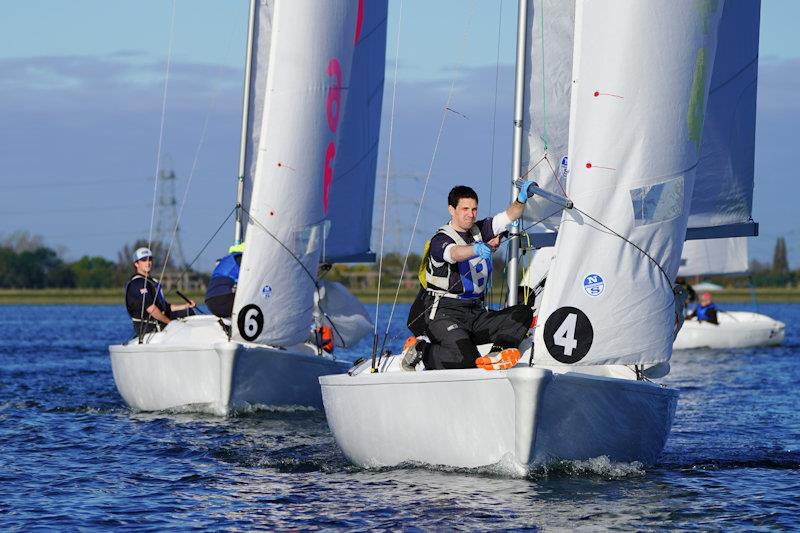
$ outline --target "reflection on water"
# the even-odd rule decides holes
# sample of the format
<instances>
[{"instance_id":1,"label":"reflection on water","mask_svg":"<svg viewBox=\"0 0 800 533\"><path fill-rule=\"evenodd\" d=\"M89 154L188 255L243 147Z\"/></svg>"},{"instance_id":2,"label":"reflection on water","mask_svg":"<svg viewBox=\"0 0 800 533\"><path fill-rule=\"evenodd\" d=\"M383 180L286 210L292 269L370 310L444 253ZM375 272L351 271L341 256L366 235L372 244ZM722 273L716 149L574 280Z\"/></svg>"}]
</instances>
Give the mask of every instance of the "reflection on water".
<instances>
[{"instance_id":1,"label":"reflection on water","mask_svg":"<svg viewBox=\"0 0 800 533\"><path fill-rule=\"evenodd\" d=\"M320 412L304 410L264 410L257 407L227 419L188 413L131 413L121 401L114 386L106 346L127 336L129 325L121 306L0 306L0 516L0 528L29 529L32 524L49 529L223 529L228 530L338 528L358 529L416 527L427 529L569 528L637 530L671 528L736 529L797 529L800 497L800 395L798 391L800 340L794 326L800 316L800 305L761 306L761 311L788 323L784 347L723 352L676 352L666 383L681 390L674 429L659 465L650 469L600 458L581 462L563 462L521 473L505 464L473 470L406 465L392 469L362 470L349 464L338 449ZM369 351L371 340L339 355L350 360ZM402 340L405 307L398 312L391 334Z\"/></svg>"}]
</instances>

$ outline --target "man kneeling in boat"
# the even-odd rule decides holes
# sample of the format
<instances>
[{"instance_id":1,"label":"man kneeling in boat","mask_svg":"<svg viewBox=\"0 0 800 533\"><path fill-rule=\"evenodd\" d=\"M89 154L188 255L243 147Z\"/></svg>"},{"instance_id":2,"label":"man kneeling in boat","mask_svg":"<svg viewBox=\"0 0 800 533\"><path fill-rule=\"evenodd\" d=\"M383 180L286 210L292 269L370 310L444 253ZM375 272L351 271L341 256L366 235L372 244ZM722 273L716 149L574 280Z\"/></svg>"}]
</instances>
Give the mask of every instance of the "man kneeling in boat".
<instances>
[{"instance_id":1,"label":"man kneeling in boat","mask_svg":"<svg viewBox=\"0 0 800 533\"><path fill-rule=\"evenodd\" d=\"M468 186L455 186L448 195L448 207L451 217L449 223L439 228L427 247L423 258L424 276L421 271L422 289L411 309L408 320L409 328L418 336L409 338L404 348L402 365L405 370L414 370L421 358L426 369L482 368L488 370L512 368L520 357L519 345L528 331L532 318L532 310L524 305L517 305L498 311L487 310L483 304L484 295L491 276L492 268L491 258L500 241L500 235L510 223L522 216L530 182L525 182L520 194L506 210L492 217L477 221L478 195ZM477 345L492 343L489 354L481 358Z\"/></svg>"},{"instance_id":2,"label":"man kneeling in boat","mask_svg":"<svg viewBox=\"0 0 800 533\"><path fill-rule=\"evenodd\" d=\"M136 272L127 282L125 288L125 295L126 307L133 323L134 333L137 337L155 331L161 331L172 319L183 317L194 314L193 309L196 305L193 299L186 304L169 304L163 294L160 283L150 275L153 265L153 255L150 249L142 247L137 249L134 254L134 267Z\"/></svg>"},{"instance_id":3,"label":"man kneeling in boat","mask_svg":"<svg viewBox=\"0 0 800 533\"><path fill-rule=\"evenodd\" d=\"M695 309L687 315L686 320L694 318L701 322L708 322L712 324L719 325L716 306L712 301L712 296L708 291L701 294L700 303L696 305Z\"/></svg>"}]
</instances>

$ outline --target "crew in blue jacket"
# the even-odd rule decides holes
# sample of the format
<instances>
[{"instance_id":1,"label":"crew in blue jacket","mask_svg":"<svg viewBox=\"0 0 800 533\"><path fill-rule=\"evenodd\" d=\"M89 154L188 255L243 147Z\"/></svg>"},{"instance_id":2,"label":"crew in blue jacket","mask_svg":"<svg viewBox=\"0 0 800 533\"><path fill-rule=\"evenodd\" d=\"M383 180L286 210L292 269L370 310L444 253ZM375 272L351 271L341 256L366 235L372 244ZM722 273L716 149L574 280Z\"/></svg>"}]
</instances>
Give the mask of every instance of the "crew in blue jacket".
<instances>
[{"instance_id":1,"label":"crew in blue jacket","mask_svg":"<svg viewBox=\"0 0 800 533\"><path fill-rule=\"evenodd\" d=\"M708 292L704 292L701 296L699 305L698 303L695 308L686 318L689 319L696 317L698 321L703 321L718 325L719 325L717 314L717 309L712 300L711 294Z\"/></svg>"},{"instance_id":2,"label":"crew in blue jacket","mask_svg":"<svg viewBox=\"0 0 800 533\"><path fill-rule=\"evenodd\" d=\"M244 246L243 242L230 247L227 255L219 259L213 272L205 293L205 304L213 314L221 318L231 318L234 300Z\"/></svg>"}]
</instances>

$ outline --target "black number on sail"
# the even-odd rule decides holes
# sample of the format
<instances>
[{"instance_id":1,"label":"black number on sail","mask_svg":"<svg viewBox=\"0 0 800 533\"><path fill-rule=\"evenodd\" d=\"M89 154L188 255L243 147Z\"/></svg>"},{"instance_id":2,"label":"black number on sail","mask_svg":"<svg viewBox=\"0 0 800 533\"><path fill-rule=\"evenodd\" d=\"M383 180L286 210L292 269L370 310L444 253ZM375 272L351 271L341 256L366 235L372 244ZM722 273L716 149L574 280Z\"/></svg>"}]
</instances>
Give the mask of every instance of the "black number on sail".
<instances>
[{"instance_id":1,"label":"black number on sail","mask_svg":"<svg viewBox=\"0 0 800 533\"><path fill-rule=\"evenodd\" d=\"M574 307L562 307L553 312L546 321L544 329L544 341L550 355L559 362L566 364L572 364L586 356L590 349L593 341L593 328L586 314Z\"/></svg>"},{"instance_id":2,"label":"black number on sail","mask_svg":"<svg viewBox=\"0 0 800 533\"><path fill-rule=\"evenodd\" d=\"M239 332L243 339L250 341L256 340L263 330L264 320L262 311L253 303L242 308L239 312L237 322Z\"/></svg>"}]
</instances>

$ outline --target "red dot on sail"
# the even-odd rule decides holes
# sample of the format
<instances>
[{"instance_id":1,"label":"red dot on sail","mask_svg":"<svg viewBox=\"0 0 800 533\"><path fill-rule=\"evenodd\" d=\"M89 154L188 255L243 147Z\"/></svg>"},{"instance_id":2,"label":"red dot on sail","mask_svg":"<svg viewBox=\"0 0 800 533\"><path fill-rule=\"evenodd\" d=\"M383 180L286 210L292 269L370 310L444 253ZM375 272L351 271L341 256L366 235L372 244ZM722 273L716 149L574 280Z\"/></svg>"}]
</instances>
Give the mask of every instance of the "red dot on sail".
<instances>
[{"instance_id":1,"label":"red dot on sail","mask_svg":"<svg viewBox=\"0 0 800 533\"><path fill-rule=\"evenodd\" d=\"M595 91L594 94L595 97L598 97L600 93L598 92L600 91Z\"/></svg>"},{"instance_id":2,"label":"red dot on sail","mask_svg":"<svg viewBox=\"0 0 800 533\"><path fill-rule=\"evenodd\" d=\"M588 169L592 168L592 164L589 162L587 162L586 165L585 165L587 169Z\"/></svg>"}]
</instances>

